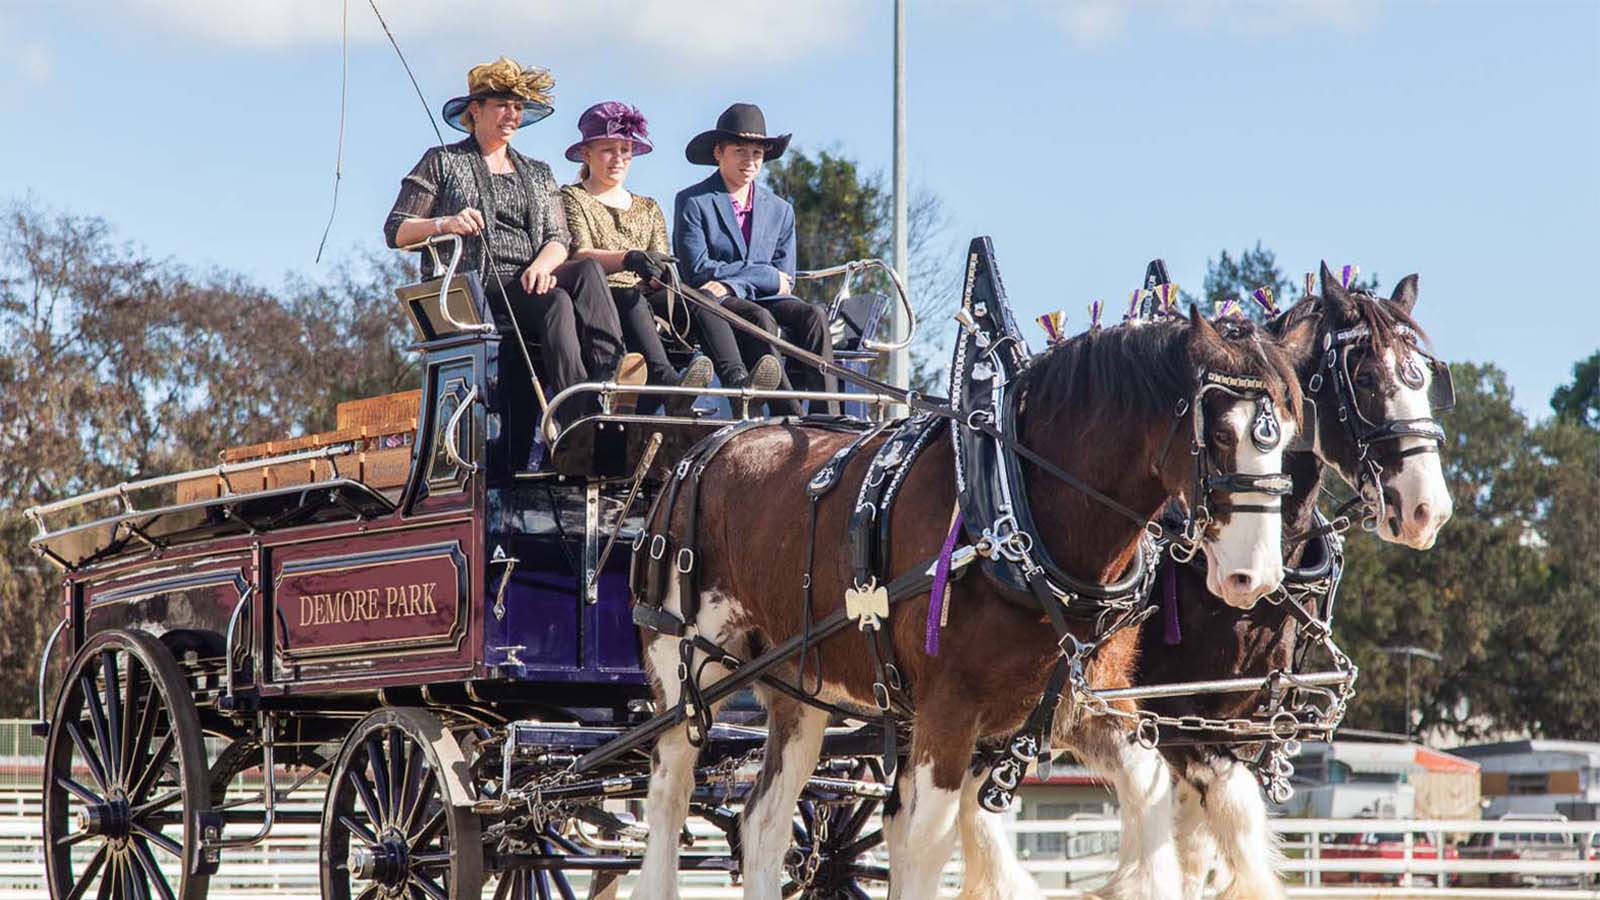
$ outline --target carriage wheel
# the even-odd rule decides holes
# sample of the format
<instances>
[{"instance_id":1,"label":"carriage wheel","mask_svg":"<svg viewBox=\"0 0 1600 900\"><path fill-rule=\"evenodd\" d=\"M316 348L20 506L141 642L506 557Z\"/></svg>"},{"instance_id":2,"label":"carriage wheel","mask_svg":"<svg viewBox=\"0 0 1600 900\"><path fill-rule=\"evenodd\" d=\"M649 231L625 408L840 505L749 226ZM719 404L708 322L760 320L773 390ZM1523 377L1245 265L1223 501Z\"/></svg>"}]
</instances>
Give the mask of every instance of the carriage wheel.
<instances>
[{"instance_id":1,"label":"carriage wheel","mask_svg":"<svg viewBox=\"0 0 1600 900\"><path fill-rule=\"evenodd\" d=\"M200 813L209 808L203 740L193 700L172 656L159 641L141 632L107 631L92 636L72 659L47 739L44 800L46 872L51 898L78 900L93 891L97 900L199 900L207 894L211 866L199 865Z\"/></svg>"},{"instance_id":2,"label":"carriage wheel","mask_svg":"<svg viewBox=\"0 0 1600 900\"><path fill-rule=\"evenodd\" d=\"M558 869L547 870L530 868L516 868L501 872L498 878L493 900L576 900L576 894L565 874ZM597 893L595 889L601 878L608 873L596 873L592 876L590 892L586 896L592 900L599 900L606 897L615 897L615 881L608 879L604 883L610 887L600 889L605 893Z\"/></svg>"},{"instance_id":3,"label":"carriage wheel","mask_svg":"<svg viewBox=\"0 0 1600 900\"><path fill-rule=\"evenodd\" d=\"M450 804L443 784L444 758L459 760L459 745L437 716L418 708L382 709L365 717L345 740L333 773L324 806L319 870L323 900L479 900L482 883L481 823L476 813Z\"/></svg>"},{"instance_id":4,"label":"carriage wheel","mask_svg":"<svg viewBox=\"0 0 1600 900\"><path fill-rule=\"evenodd\" d=\"M264 759L260 739L255 736L247 736L230 742L211 764L207 777L209 795L214 806L221 806L224 802L228 789L239 774L261 765ZM310 768L321 768L329 762L322 747L292 745L275 749L274 761L276 766L300 766Z\"/></svg>"},{"instance_id":5,"label":"carriage wheel","mask_svg":"<svg viewBox=\"0 0 1600 900\"><path fill-rule=\"evenodd\" d=\"M860 857L883 841L881 830L868 830L881 803L877 798L863 798L853 802L820 804L803 798L795 824L795 843L788 862L791 880L784 888L784 896L809 900L864 900L869 896L862 881L887 881L887 872L877 865L861 863ZM861 758L850 776L852 780L885 782L882 766L875 757Z\"/></svg>"}]
</instances>

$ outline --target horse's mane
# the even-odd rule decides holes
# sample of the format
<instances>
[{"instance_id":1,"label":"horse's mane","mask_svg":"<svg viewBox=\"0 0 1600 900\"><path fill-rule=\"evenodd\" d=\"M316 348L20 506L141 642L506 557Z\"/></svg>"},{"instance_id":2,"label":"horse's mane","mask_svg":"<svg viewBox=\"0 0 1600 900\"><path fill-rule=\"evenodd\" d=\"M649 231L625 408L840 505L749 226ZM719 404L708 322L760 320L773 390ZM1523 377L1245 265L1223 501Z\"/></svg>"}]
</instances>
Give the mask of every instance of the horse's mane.
<instances>
[{"instance_id":1,"label":"horse's mane","mask_svg":"<svg viewBox=\"0 0 1600 900\"><path fill-rule=\"evenodd\" d=\"M1398 304L1364 290L1348 291L1343 295L1354 307L1355 321L1347 322L1344 328L1364 323L1369 329L1373 348L1379 354L1405 342L1399 331L1400 327L1408 328L1417 336L1417 340L1425 345L1430 340L1422 327ZM1302 318L1309 316L1325 316L1337 302L1318 295L1306 295L1287 310L1281 320L1281 328L1273 329L1281 335Z\"/></svg>"},{"instance_id":2,"label":"horse's mane","mask_svg":"<svg viewBox=\"0 0 1600 900\"><path fill-rule=\"evenodd\" d=\"M1082 333L1056 345L1034 359L1019 378L1029 408L1049 418L1064 408L1078 409L1086 421L1156 419L1172 416L1178 399L1188 400L1196 391L1197 364L1223 373L1264 376L1273 401L1287 404L1296 420L1300 414L1300 392L1294 370L1281 351L1262 340L1266 332L1246 320L1227 320L1216 325L1224 340L1205 344L1197 358L1190 356L1189 321L1179 316L1152 321L1129 323Z\"/></svg>"}]
</instances>

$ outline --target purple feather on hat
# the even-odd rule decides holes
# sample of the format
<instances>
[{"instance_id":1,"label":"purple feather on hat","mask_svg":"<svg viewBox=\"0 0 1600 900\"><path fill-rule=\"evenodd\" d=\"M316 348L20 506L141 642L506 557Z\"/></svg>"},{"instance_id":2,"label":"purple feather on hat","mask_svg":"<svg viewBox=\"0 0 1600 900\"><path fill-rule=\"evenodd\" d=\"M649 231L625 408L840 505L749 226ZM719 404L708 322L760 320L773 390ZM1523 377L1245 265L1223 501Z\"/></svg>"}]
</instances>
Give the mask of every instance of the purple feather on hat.
<instances>
[{"instance_id":1,"label":"purple feather on hat","mask_svg":"<svg viewBox=\"0 0 1600 900\"><path fill-rule=\"evenodd\" d=\"M584 111L579 120L580 139L566 149L565 158L573 162L583 162L582 148L585 143L598 139L626 139L632 142L634 156L644 155L652 151L653 147L648 138L647 121L637 108L620 101L611 100L595 104Z\"/></svg>"}]
</instances>

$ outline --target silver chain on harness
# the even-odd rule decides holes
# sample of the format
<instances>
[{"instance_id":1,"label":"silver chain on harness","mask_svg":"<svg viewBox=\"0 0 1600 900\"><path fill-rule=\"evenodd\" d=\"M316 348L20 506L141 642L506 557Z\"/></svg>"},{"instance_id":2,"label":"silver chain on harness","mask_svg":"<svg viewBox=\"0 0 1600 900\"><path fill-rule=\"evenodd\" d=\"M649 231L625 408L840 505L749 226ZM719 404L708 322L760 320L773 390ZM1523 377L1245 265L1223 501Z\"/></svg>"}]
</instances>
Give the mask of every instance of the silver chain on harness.
<instances>
[{"instance_id":1,"label":"silver chain on harness","mask_svg":"<svg viewBox=\"0 0 1600 900\"><path fill-rule=\"evenodd\" d=\"M1085 713L1131 722L1135 740L1151 750L1159 746L1162 728L1230 737L1207 742L1235 744L1264 743L1261 757L1247 762L1273 802L1286 802L1294 793L1290 780L1294 770L1288 759L1299 752L1301 740L1328 738L1344 718L1360 670L1334 641L1330 623L1309 614L1309 622L1298 619L1304 637L1321 647L1342 679L1330 685L1309 685L1293 673L1279 670L1269 674L1268 700L1250 717L1214 718L1197 715L1170 716L1143 709L1128 711L1119 709L1087 683L1087 662L1104 642L1104 635L1088 643L1072 640L1062 642L1069 661L1069 694ZM1263 599L1274 605L1290 603L1300 607L1333 589L1338 569L1316 581L1281 586Z\"/></svg>"}]
</instances>

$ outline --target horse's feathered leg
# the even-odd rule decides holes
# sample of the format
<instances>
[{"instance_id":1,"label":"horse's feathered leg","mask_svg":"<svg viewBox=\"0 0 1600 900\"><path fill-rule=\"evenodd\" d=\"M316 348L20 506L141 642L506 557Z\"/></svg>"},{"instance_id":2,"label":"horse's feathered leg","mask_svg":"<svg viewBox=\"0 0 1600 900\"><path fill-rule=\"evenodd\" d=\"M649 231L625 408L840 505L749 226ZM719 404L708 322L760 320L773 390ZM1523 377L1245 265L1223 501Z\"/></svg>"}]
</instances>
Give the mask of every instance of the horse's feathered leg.
<instances>
[{"instance_id":1,"label":"horse's feathered leg","mask_svg":"<svg viewBox=\"0 0 1600 900\"><path fill-rule=\"evenodd\" d=\"M700 750L691 743L687 722L662 733L653 749L651 774L646 804L648 838L638 883L631 895L632 900L674 900L678 897L677 882L678 842L687 817L694 784L694 769ZM643 656L661 709L676 706L683 688L677 676L682 640L664 635L647 636ZM731 607L726 598L709 591L703 592L696 620L700 633L734 653L743 649L729 621ZM691 665L702 687L726 675L728 670L719 664ZM667 590L664 608L675 615L683 614L676 582ZM712 708L712 715L722 704Z\"/></svg>"},{"instance_id":2,"label":"horse's feathered leg","mask_svg":"<svg viewBox=\"0 0 1600 900\"><path fill-rule=\"evenodd\" d=\"M986 811L978 804L978 793L984 782L984 774L973 774L969 768L961 793L958 819L964 868L961 892L956 900L1043 900L1044 895L1034 879L1022 866L1015 852L1011 837L1006 831L1004 816Z\"/></svg>"},{"instance_id":3,"label":"horse's feathered leg","mask_svg":"<svg viewBox=\"0 0 1600 900\"><path fill-rule=\"evenodd\" d=\"M890 853L890 900L924 900L938 896L942 869L950 859L958 835L957 822L961 795L975 747L977 730L976 713L969 701L948 700L932 689L919 703L909 762L901 767L897 778L898 807L884 827Z\"/></svg>"},{"instance_id":4,"label":"horse's feathered leg","mask_svg":"<svg viewBox=\"0 0 1600 900\"><path fill-rule=\"evenodd\" d=\"M1205 886L1216 861L1217 847L1209 828L1203 803L1203 796L1190 781L1183 777L1177 784L1176 842L1183 879L1183 899L1188 900L1201 900L1204 894Z\"/></svg>"},{"instance_id":5,"label":"horse's feathered leg","mask_svg":"<svg viewBox=\"0 0 1600 900\"><path fill-rule=\"evenodd\" d=\"M828 717L826 712L775 693L763 698L767 705L769 730L762 768L746 800L741 827L744 885L744 896L756 900L782 900L782 864L791 842L792 823L798 799L817 762Z\"/></svg>"},{"instance_id":6,"label":"horse's feathered leg","mask_svg":"<svg viewBox=\"0 0 1600 900\"><path fill-rule=\"evenodd\" d=\"M1209 761L1190 764L1186 778L1204 793L1206 822L1229 872L1218 877L1226 885L1218 896L1222 900L1281 900L1287 894L1278 873L1282 857L1269 826L1265 801L1256 778L1246 766L1232 758L1216 758Z\"/></svg>"},{"instance_id":7,"label":"horse's feathered leg","mask_svg":"<svg viewBox=\"0 0 1600 900\"><path fill-rule=\"evenodd\" d=\"M1092 720L1078 727L1072 743L1085 763L1112 782L1118 798L1121 829L1118 869L1101 895L1118 900L1168 900L1183 882L1174 841L1173 777L1170 769L1157 750L1142 746L1125 733Z\"/></svg>"}]
</instances>

